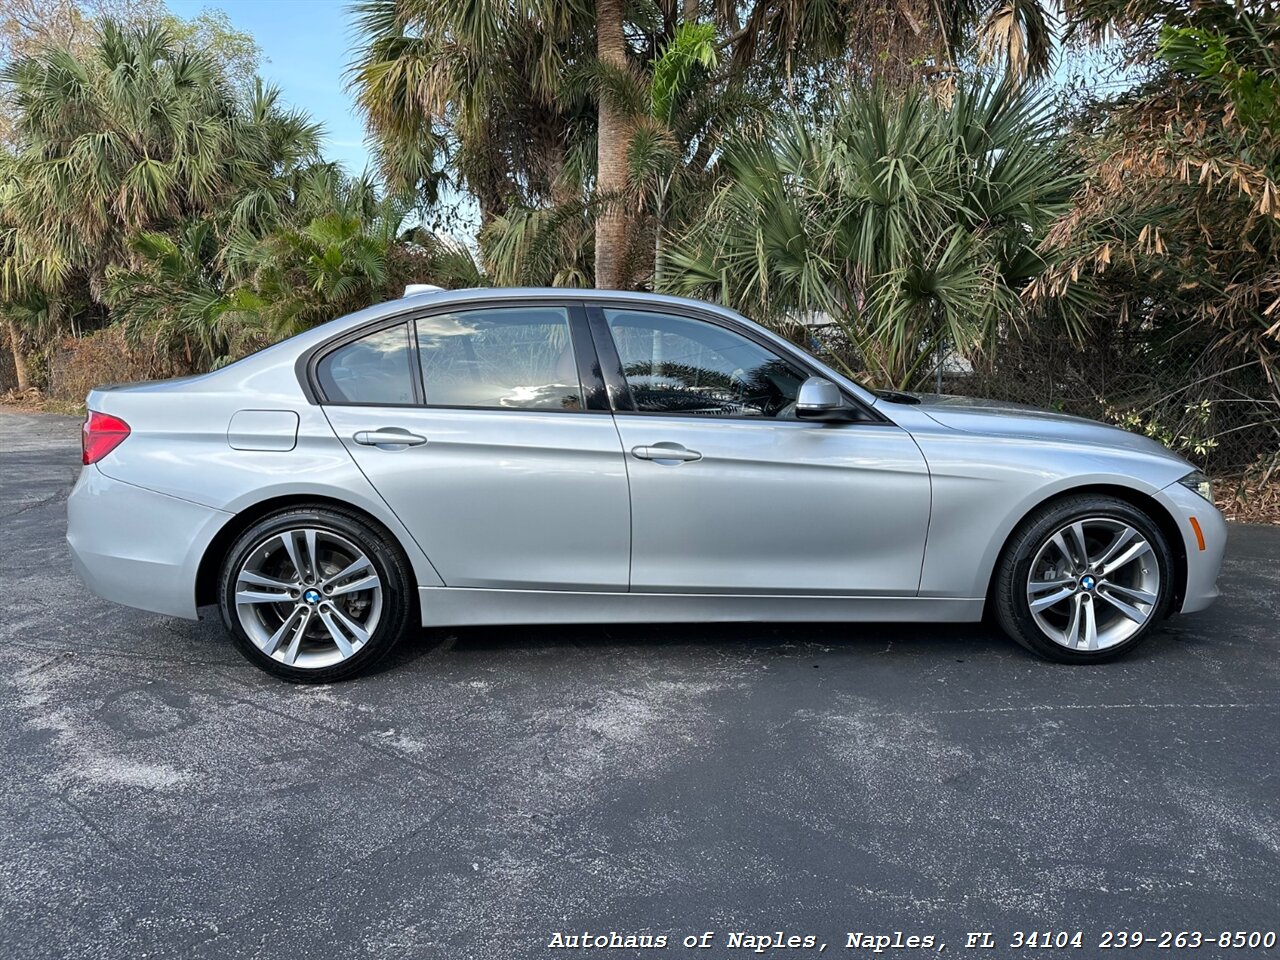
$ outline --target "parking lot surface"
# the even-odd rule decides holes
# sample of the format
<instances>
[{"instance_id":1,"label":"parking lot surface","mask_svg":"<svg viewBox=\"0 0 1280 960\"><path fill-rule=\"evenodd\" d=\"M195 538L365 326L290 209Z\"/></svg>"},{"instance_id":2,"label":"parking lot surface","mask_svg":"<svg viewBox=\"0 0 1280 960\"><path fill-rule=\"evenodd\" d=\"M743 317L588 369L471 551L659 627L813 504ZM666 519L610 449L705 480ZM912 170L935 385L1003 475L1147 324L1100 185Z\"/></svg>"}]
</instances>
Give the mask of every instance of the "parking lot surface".
<instances>
[{"instance_id":1,"label":"parking lot surface","mask_svg":"<svg viewBox=\"0 0 1280 960\"><path fill-rule=\"evenodd\" d=\"M990 931L1002 945L1018 931L1083 931L1086 957L1106 930L1277 930L1280 915L1280 528L1233 526L1219 604L1206 612L1176 619L1124 662L1081 669L1042 663L985 626L633 626L430 631L402 646L376 674L332 687L292 687L260 673L234 653L215 616L195 623L119 608L90 596L71 572L65 541L65 499L79 469L77 419L0 412L0 957L332 957L755 956L726 946L729 933L814 935L831 956L873 956L847 946L849 932L931 934L962 956L966 931ZM546 946L560 935L665 934L667 950L559 950ZM1130 950L1146 956L1276 956L1207 946L1194 951ZM716 930L712 949L685 952L682 937ZM1001 947L985 956L1048 956Z\"/></svg>"}]
</instances>

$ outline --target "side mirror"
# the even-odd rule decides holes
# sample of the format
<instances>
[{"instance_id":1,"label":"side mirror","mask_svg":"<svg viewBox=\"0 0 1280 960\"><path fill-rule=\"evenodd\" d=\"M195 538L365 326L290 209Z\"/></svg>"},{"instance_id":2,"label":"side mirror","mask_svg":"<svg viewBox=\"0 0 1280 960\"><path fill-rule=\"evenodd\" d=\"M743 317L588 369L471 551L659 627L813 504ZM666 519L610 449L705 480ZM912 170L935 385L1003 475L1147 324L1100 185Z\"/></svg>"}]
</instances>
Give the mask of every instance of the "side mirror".
<instances>
[{"instance_id":1,"label":"side mirror","mask_svg":"<svg viewBox=\"0 0 1280 960\"><path fill-rule=\"evenodd\" d=\"M797 399L795 411L797 418L818 420L829 419L843 419L848 413L844 399L838 387L833 383L820 377L811 377L801 385Z\"/></svg>"}]
</instances>

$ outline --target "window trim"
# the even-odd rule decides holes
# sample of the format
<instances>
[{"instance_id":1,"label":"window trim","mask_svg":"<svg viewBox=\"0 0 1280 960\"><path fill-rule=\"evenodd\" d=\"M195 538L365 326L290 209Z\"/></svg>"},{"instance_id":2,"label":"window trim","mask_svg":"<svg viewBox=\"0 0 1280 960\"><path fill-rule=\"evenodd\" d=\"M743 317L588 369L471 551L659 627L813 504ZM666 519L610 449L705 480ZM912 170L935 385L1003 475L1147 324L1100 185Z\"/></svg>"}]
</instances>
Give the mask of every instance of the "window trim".
<instances>
[{"instance_id":1,"label":"window trim","mask_svg":"<svg viewBox=\"0 0 1280 960\"><path fill-rule=\"evenodd\" d=\"M847 420L822 421L798 419L794 421L762 417L729 414L712 417L675 411L638 411L626 378L621 359L604 311L610 308L636 313L651 313L707 322L742 337L773 354L780 355L810 377L830 378L816 369L799 353L787 349L730 319L711 312L683 306L615 299L601 298L588 301L587 311L596 352L602 359L601 367L616 416L660 417L685 419L706 422L727 420L775 424L793 422L811 426L824 426L890 423L888 419L837 383L843 399L857 415Z\"/></svg>"},{"instance_id":2,"label":"window trim","mask_svg":"<svg viewBox=\"0 0 1280 960\"><path fill-rule=\"evenodd\" d=\"M311 388L308 398L323 405L360 407L415 408L421 405L422 391L420 371L415 374L417 359L415 338L410 335L407 321L403 316L389 321L371 324L352 332L351 336L345 335L322 344L323 352L318 348L299 358L308 360L309 379L302 381ZM392 329L399 325L404 333L410 367L409 374L414 401L407 403L393 403L339 400L329 401L321 388L318 372L319 364L329 356L344 347L370 336Z\"/></svg>"},{"instance_id":3,"label":"window trim","mask_svg":"<svg viewBox=\"0 0 1280 960\"><path fill-rule=\"evenodd\" d=\"M564 415L585 414L612 414L604 380L581 300L567 295L563 298L497 297L428 307L416 306L368 322L324 341L300 355L295 367L301 386L309 401L319 406L382 407L398 409L445 410ZM565 310L584 404L582 409L570 410L546 408L433 404L426 403L416 332L416 321L434 316L498 308L516 308L521 307L559 307ZM319 382L316 368L326 356L348 344L397 325L403 325L409 342L415 402L392 404L329 400Z\"/></svg>"}]
</instances>

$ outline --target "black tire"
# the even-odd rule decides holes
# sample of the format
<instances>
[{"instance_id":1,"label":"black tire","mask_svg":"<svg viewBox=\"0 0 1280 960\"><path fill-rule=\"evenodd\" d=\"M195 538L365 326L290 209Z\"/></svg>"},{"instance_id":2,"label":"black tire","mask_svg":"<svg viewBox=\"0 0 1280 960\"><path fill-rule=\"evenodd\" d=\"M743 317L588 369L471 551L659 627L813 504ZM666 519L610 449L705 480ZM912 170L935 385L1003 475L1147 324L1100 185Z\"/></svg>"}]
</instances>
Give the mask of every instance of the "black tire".
<instances>
[{"instance_id":1,"label":"black tire","mask_svg":"<svg viewBox=\"0 0 1280 960\"><path fill-rule=\"evenodd\" d=\"M415 577L401 548L387 531L358 513L329 506L305 505L275 512L255 522L236 539L223 559L218 592L221 615L237 649L255 666L282 679L298 683L328 683L347 679L367 670L387 655L400 639L417 625ZM381 610L376 626L361 647L345 659L330 665L306 668L289 665L264 653L246 631L237 614L235 598L237 578L249 554L272 537L290 529L306 528L338 535L363 550L382 584Z\"/></svg>"},{"instance_id":2,"label":"black tire","mask_svg":"<svg viewBox=\"0 0 1280 960\"><path fill-rule=\"evenodd\" d=\"M1043 658L1066 664L1101 663L1124 656L1149 636L1170 611L1174 590L1175 559L1158 524L1134 505L1114 497L1092 494L1066 496L1037 509L1018 526L997 563L991 596L997 623L1014 641ZM1109 647L1097 650L1072 649L1050 638L1036 622L1027 593L1031 566L1038 551L1055 533L1071 523L1097 518L1119 521L1130 526L1148 542L1159 572L1159 586L1147 620L1132 635ZM1094 607L1109 610L1102 600L1093 601Z\"/></svg>"}]
</instances>

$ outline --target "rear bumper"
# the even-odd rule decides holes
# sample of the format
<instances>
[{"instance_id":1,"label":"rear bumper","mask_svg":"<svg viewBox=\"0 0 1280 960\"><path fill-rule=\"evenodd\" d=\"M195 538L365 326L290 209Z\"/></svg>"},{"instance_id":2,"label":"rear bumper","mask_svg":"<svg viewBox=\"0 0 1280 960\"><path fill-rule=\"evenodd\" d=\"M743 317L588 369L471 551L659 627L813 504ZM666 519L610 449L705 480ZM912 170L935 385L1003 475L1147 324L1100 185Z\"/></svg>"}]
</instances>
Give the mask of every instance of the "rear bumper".
<instances>
[{"instance_id":1,"label":"rear bumper","mask_svg":"<svg viewBox=\"0 0 1280 960\"><path fill-rule=\"evenodd\" d=\"M93 593L105 599L139 609L191 619L196 619L196 579L201 557L215 534L231 518L231 514L159 493L106 476L95 466L84 467L68 501L68 541L75 571Z\"/></svg>"},{"instance_id":2,"label":"rear bumper","mask_svg":"<svg viewBox=\"0 0 1280 960\"><path fill-rule=\"evenodd\" d=\"M1159 498L1169 510L1178 525L1187 562L1187 580L1180 612L1191 613L1206 609L1219 595L1217 581L1227 540L1227 524L1216 507L1179 483L1174 483L1160 491ZM1197 525L1203 538L1203 549L1196 531Z\"/></svg>"}]
</instances>

